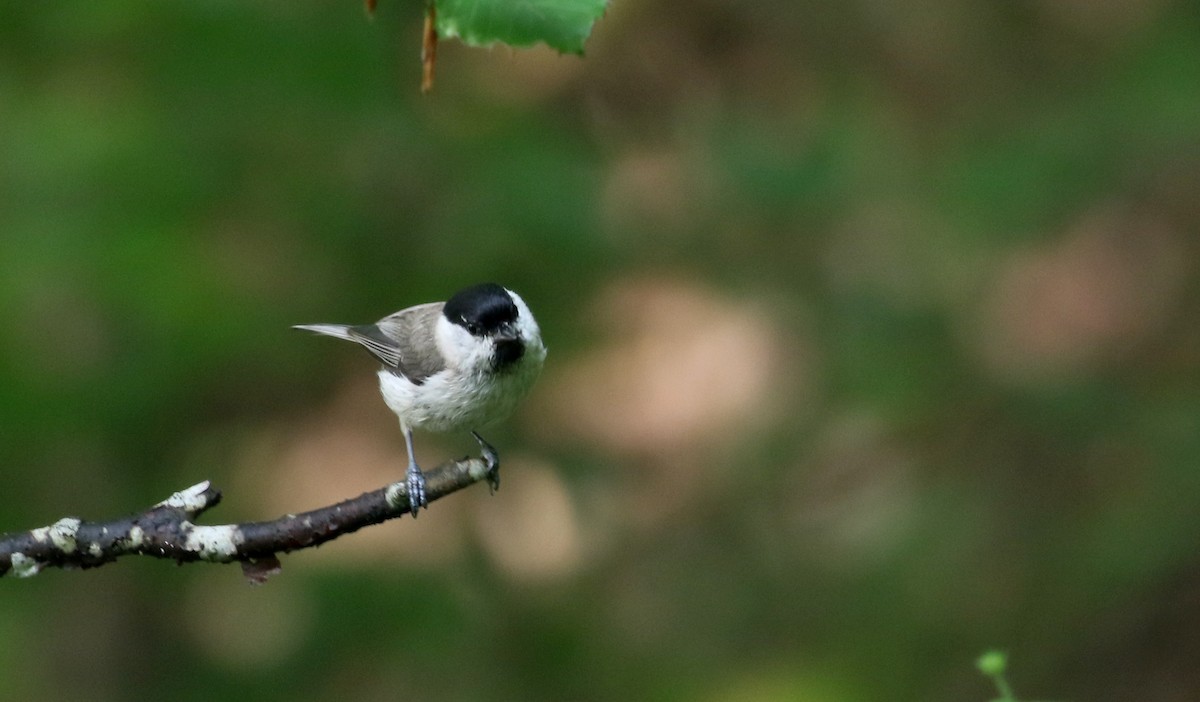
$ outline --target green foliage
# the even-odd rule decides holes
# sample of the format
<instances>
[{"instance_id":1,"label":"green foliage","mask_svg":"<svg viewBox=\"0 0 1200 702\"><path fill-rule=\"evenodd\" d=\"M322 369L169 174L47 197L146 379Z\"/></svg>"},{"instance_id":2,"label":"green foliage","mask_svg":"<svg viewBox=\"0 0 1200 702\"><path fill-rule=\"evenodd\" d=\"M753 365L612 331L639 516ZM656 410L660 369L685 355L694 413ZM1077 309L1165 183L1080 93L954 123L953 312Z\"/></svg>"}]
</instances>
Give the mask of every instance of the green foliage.
<instances>
[{"instance_id":1,"label":"green foliage","mask_svg":"<svg viewBox=\"0 0 1200 702\"><path fill-rule=\"evenodd\" d=\"M991 702L1019 702L1006 676L1008 661L1007 653L997 650L988 650L976 660L976 667L982 674L992 680L1000 696Z\"/></svg>"},{"instance_id":2,"label":"green foliage","mask_svg":"<svg viewBox=\"0 0 1200 702\"><path fill-rule=\"evenodd\" d=\"M487 46L498 42L517 47L528 47L541 42L563 53L581 54L594 23L604 13L608 0L437 0L437 28L442 37L455 37L472 46Z\"/></svg>"},{"instance_id":3,"label":"green foliage","mask_svg":"<svg viewBox=\"0 0 1200 702\"><path fill-rule=\"evenodd\" d=\"M1005 676L1007 665L1007 654L997 650L990 650L981 655L977 660L976 665L980 672L994 682L1000 695L994 702L1017 702L1010 686Z\"/></svg>"}]
</instances>

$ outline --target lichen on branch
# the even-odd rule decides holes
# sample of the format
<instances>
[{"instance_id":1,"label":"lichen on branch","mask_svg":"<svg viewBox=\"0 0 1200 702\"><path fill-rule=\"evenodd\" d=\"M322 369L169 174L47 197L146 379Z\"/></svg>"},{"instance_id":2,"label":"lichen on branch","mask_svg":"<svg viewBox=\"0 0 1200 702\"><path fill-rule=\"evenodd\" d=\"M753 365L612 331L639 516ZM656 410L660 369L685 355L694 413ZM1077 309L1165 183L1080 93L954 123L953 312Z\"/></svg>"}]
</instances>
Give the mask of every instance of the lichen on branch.
<instances>
[{"instance_id":1,"label":"lichen on branch","mask_svg":"<svg viewBox=\"0 0 1200 702\"><path fill-rule=\"evenodd\" d=\"M253 582L261 582L279 570L278 554L316 546L371 525L411 512L403 480L336 504L297 514L288 514L269 521L219 525L195 525L196 518L219 503L222 495L206 481L188 488L133 516L101 522L65 517L47 526L0 536L0 576L32 577L47 568L82 569L97 567L127 555L145 555L182 562L241 563L246 577ZM426 499L431 502L484 479L495 477L484 460L473 458L448 462L426 473Z\"/></svg>"}]
</instances>

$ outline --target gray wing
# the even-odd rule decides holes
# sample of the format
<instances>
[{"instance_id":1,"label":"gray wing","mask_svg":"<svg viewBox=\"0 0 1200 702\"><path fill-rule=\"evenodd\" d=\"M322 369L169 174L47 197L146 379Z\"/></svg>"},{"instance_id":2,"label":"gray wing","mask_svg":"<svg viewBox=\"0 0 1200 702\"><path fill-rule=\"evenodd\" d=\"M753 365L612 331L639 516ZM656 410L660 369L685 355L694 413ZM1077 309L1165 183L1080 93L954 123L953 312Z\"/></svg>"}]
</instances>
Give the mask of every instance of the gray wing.
<instances>
[{"instance_id":1,"label":"gray wing","mask_svg":"<svg viewBox=\"0 0 1200 702\"><path fill-rule=\"evenodd\" d=\"M435 331L438 319L441 315L444 303L438 302L414 306L386 317L374 325L367 325L352 328L363 337L360 342L388 366L418 385L445 368L445 363L435 343Z\"/></svg>"},{"instance_id":2,"label":"gray wing","mask_svg":"<svg viewBox=\"0 0 1200 702\"><path fill-rule=\"evenodd\" d=\"M353 326L331 325L301 325L296 327L358 343L390 369L419 385L429 377L445 368L445 364L434 342L434 331L444 303L438 302L419 305L402 310L386 317L375 324Z\"/></svg>"}]
</instances>

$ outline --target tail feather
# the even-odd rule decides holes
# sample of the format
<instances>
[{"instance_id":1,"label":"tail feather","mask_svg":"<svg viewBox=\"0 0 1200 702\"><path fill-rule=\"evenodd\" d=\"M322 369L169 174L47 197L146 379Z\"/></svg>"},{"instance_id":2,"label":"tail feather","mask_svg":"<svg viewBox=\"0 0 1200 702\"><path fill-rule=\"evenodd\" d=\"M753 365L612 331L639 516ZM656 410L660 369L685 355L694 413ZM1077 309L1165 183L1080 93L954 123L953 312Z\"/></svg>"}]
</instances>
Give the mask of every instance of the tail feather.
<instances>
[{"instance_id":1,"label":"tail feather","mask_svg":"<svg viewBox=\"0 0 1200 702\"><path fill-rule=\"evenodd\" d=\"M304 330L345 340L352 341L357 341L350 334L350 327L347 325L325 324L313 324L311 325L292 325L294 329Z\"/></svg>"}]
</instances>

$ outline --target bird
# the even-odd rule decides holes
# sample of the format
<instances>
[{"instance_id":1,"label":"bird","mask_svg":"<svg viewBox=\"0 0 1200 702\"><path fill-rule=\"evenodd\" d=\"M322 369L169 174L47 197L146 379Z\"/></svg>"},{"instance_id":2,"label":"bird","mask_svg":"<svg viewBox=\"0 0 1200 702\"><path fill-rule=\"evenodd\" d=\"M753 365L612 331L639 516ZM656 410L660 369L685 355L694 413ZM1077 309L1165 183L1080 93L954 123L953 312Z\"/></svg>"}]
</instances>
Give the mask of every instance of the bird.
<instances>
[{"instance_id":1,"label":"bird","mask_svg":"<svg viewBox=\"0 0 1200 702\"><path fill-rule=\"evenodd\" d=\"M357 343L383 364L377 373L383 401L399 419L409 458L404 483L411 513L415 518L420 508L428 506L425 477L414 456L412 430L445 432L468 429L478 443L488 469L488 480L493 494L499 485L499 454L477 431L508 416L528 393L542 370L547 352L536 320L521 295L496 283L482 283L459 290L445 301L421 304L402 309L372 324L354 325L330 324L302 324L293 328Z\"/></svg>"}]
</instances>

